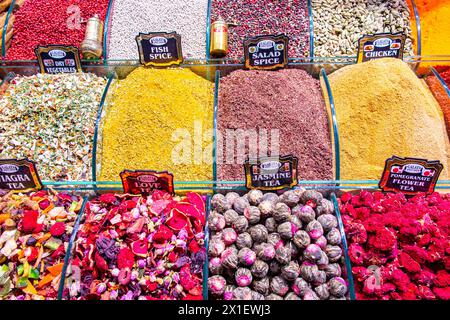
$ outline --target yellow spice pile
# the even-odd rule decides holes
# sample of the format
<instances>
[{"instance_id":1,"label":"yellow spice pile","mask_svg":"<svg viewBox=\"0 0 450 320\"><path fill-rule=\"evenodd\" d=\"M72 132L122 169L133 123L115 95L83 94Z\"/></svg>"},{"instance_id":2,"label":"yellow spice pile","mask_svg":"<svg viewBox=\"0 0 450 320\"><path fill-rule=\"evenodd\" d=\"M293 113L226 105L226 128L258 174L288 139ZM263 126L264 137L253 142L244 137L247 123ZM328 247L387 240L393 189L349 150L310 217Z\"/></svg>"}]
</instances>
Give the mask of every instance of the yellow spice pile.
<instances>
[{"instance_id":1,"label":"yellow spice pile","mask_svg":"<svg viewBox=\"0 0 450 320\"><path fill-rule=\"evenodd\" d=\"M425 83L417 77L407 64L398 59L386 58L345 67L333 73L329 77L335 102L341 147L341 178L352 180L379 179L384 168L385 160L394 155L402 157L417 157L432 160L440 160L444 166L444 170L441 175L440 179L447 179L448 175L449 151L449 144L442 113L438 104Z\"/></svg>"},{"instance_id":2,"label":"yellow spice pile","mask_svg":"<svg viewBox=\"0 0 450 320\"><path fill-rule=\"evenodd\" d=\"M152 69L140 67L136 69L124 79L116 81L110 90L106 105L106 113L101 129L102 135L99 152L100 163L98 179L102 181L118 181L120 172L125 169L136 170L166 170L174 174L175 180L181 181L196 180L212 180L212 155L213 95L213 84L188 69Z\"/></svg>"}]
</instances>

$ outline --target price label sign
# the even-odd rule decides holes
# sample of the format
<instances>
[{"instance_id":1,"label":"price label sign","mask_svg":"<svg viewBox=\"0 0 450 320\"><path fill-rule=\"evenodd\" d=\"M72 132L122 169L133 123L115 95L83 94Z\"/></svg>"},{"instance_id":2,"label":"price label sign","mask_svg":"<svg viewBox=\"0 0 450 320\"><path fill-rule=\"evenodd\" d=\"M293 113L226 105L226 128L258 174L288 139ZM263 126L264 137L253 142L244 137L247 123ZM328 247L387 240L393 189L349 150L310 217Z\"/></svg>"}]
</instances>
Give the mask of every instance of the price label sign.
<instances>
[{"instance_id":1,"label":"price label sign","mask_svg":"<svg viewBox=\"0 0 450 320\"><path fill-rule=\"evenodd\" d=\"M181 36L175 32L171 33L141 33L135 38L138 46L140 61L144 66L166 67L176 65L180 65L183 61L181 41Z\"/></svg>"},{"instance_id":2,"label":"price label sign","mask_svg":"<svg viewBox=\"0 0 450 320\"><path fill-rule=\"evenodd\" d=\"M165 191L171 194L174 194L174 184L173 182L174 178L173 174L166 172L168 171L160 172L149 170L139 170L135 171L129 170L124 170L120 175L122 182L123 188L125 193L136 195L139 194L143 195L147 195L156 190L160 190Z\"/></svg>"},{"instance_id":3,"label":"price label sign","mask_svg":"<svg viewBox=\"0 0 450 320\"><path fill-rule=\"evenodd\" d=\"M403 59L403 55L406 38L405 34L399 33L394 34L390 33L381 33L383 34L365 35L359 39L359 45L357 58L357 62L359 63L377 59L389 57Z\"/></svg>"},{"instance_id":4,"label":"price label sign","mask_svg":"<svg viewBox=\"0 0 450 320\"><path fill-rule=\"evenodd\" d=\"M265 36L262 36L246 39L244 43L245 67L252 70L272 70L285 67L288 63L288 46L289 38L285 35L269 35Z\"/></svg>"},{"instance_id":5,"label":"price label sign","mask_svg":"<svg viewBox=\"0 0 450 320\"><path fill-rule=\"evenodd\" d=\"M80 56L79 51L75 46L53 45L47 46L38 46L35 50L41 73L53 74L66 73L73 73L82 72Z\"/></svg>"},{"instance_id":6,"label":"price label sign","mask_svg":"<svg viewBox=\"0 0 450 320\"><path fill-rule=\"evenodd\" d=\"M414 195L418 193L424 193L429 194L433 193L440 174L443 169L443 165L438 161L429 161L424 159L412 158L402 158L394 156L386 160L385 167L382 177L379 183L379 188L386 192L401 192L408 195Z\"/></svg>"},{"instance_id":7,"label":"price label sign","mask_svg":"<svg viewBox=\"0 0 450 320\"><path fill-rule=\"evenodd\" d=\"M281 157L275 157L259 158L255 160L251 160L249 159L245 162L244 167L246 178L246 187L249 189L256 189L268 191L269 190L281 190L287 188L292 188L298 184L298 158L291 155Z\"/></svg>"},{"instance_id":8,"label":"price label sign","mask_svg":"<svg viewBox=\"0 0 450 320\"><path fill-rule=\"evenodd\" d=\"M35 163L27 159L0 159L0 189L4 189L9 190L15 192L28 192L41 190L43 186L38 174Z\"/></svg>"}]
</instances>

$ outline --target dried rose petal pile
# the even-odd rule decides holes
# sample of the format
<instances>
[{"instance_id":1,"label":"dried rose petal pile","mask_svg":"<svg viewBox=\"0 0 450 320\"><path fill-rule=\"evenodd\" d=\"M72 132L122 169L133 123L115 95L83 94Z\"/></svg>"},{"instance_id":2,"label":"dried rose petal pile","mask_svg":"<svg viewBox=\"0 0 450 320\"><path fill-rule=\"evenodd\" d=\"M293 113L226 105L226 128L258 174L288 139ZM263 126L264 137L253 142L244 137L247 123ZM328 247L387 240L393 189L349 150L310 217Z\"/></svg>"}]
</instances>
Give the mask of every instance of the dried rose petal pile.
<instances>
[{"instance_id":1,"label":"dried rose petal pile","mask_svg":"<svg viewBox=\"0 0 450 320\"><path fill-rule=\"evenodd\" d=\"M202 299L202 271L206 256L204 245L205 203L203 197L195 193L188 193L183 197L173 197L166 192L156 191L147 197L111 194L105 194L87 203L84 222L77 236L71 267L71 279L79 275L81 284L74 280L66 290L65 296L69 295L71 299L133 300L138 299L143 300Z\"/></svg>"},{"instance_id":2,"label":"dried rose petal pile","mask_svg":"<svg viewBox=\"0 0 450 320\"><path fill-rule=\"evenodd\" d=\"M70 239L78 212L82 204L82 198L64 193L55 194L44 191L35 192L28 195L15 195L11 193L6 194L0 190L0 300L31 300L56 299L68 243Z\"/></svg>"},{"instance_id":3,"label":"dried rose petal pile","mask_svg":"<svg viewBox=\"0 0 450 320\"><path fill-rule=\"evenodd\" d=\"M253 190L241 197L235 192L214 195L211 201L212 211L208 219L208 226L211 231L209 247L209 266L210 276L208 280L209 293L213 299L234 300L346 300L347 284L342 277L342 263L341 234L337 228L338 224L333 204L317 191L298 189L287 191L280 195Z\"/></svg>"},{"instance_id":4,"label":"dried rose petal pile","mask_svg":"<svg viewBox=\"0 0 450 320\"><path fill-rule=\"evenodd\" d=\"M357 299L379 299L392 300L435 299L450 300L450 240L449 236L450 226L450 195L443 195L435 193L428 196L420 195L407 199L401 194L383 194L379 192L372 193L362 190L360 194L354 195L347 193L340 198L340 207L345 228L346 235L349 242L349 252L355 284Z\"/></svg>"}]
</instances>

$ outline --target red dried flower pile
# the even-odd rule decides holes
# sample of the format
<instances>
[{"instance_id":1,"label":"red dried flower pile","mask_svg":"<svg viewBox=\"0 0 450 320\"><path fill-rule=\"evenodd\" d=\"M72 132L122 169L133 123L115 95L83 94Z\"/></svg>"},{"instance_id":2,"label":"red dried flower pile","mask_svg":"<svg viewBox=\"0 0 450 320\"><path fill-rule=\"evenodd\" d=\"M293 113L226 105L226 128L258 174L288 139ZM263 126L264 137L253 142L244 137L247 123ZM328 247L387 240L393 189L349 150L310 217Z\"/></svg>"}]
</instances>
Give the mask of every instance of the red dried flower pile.
<instances>
[{"instance_id":1,"label":"red dried flower pile","mask_svg":"<svg viewBox=\"0 0 450 320\"><path fill-rule=\"evenodd\" d=\"M358 194L354 195L345 192L340 199L340 208L348 242L357 299L409 300L422 299L431 299L450 300L450 240L449 236L450 226L450 195L435 193L428 196L421 194L409 199L402 194L384 194L380 192L371 193L366 191L362 191Z\"/></svg>"},{"instance_id":2,"label":"red dried flower pile","mask_svg":"<svg viewBox=\"0 0 450 320\"><path fill-rule=\"evenodd\" d=\"M105 194L87 203L84 223L80 228L75 245L75 251L71 265L72 273L70 279L80 278L69 285L64 294L72 299L91 300L164 300L181 299L185 300L202 299L203 266L206 259L206 250L204 246L205 202L203 197L195 193L188 193L182 197L173 197L166 192L156 191L147 197L112 194Z\"/></svg>"}]
</instances>

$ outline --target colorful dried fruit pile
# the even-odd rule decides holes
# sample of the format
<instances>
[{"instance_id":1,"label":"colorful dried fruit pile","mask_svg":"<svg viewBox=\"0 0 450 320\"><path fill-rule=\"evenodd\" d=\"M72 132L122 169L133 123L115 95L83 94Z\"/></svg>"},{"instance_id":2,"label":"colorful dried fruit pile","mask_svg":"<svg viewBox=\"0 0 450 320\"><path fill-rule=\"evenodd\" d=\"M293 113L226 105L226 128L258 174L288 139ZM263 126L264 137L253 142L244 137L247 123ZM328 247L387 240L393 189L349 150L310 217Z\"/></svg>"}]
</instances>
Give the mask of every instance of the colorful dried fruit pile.
<instances>
[{"instance_id":1,"label":"colorful dried fruit pile","mask_svg":"<svg viewBox=\"0 0 450 320\"><path fill-rule=\"evenodd\" d=\"M211 231L209 247L209 266L210 276L208 280L209 295L214 299L238 300L346 300L347 284L342 277L342 263L341 234L337 228L338 223L334 213L334 205L319 192L299 189L286 192L280 195L253 190L241 197L235 192L214 195L211 202L212 210L208 220L208 226Z\"/></svg>"},{"instance_id":2,"label":"colorful dried fruit pile","mask_svg":"<svg viewBox=\"0 0 450 320\"><path fill-rule=\"evenodd\" d=\"M188 193L183 197L174 197L164 192L157 191L147 197L109 194L105 194L87 203L84 223L80 228L75 245L75 250L71 265L72 273L70 278L80 275L81 285L77 285L78 281L72 281L64 294L72 299L93 300L99 299L108 300L202 299L202 271L206 255L204 244L205 202L203 197L195 193Z\"/></svg>"},{"instance_id":3,"label":"colorful dried fruit pile","mask_svg":"<svg viewBox=\"0 0 450 320\"><path fill-rule=\"evenodd\" d=\"M450 300L450 240L449 236L450 226L450 195L442 195L435 193L428 196L418 195L407 200L403 194L383 194L379 192L371 193L363 191L355 195L346 192L340 199L340 207L347 237L349 244L349 252L355 283L357 299L409 300L418 299L435 299Z\"/></svg>"},{"instance_id":4,"label":"colorful dried fruit pile","mask_svg":"<svg viewBox=\"0 0 450 320\"><path fill-rule=\"evenodd\" d=\"M10 193L6 194L0 190L0 300L8 299L15 300L31 300L56 299L58 291L66 250L77 216L82 204L82 198L63 193L58 194L44 191L35 192L28 195L15 195Z\"/></svg>"}]
</instances>

